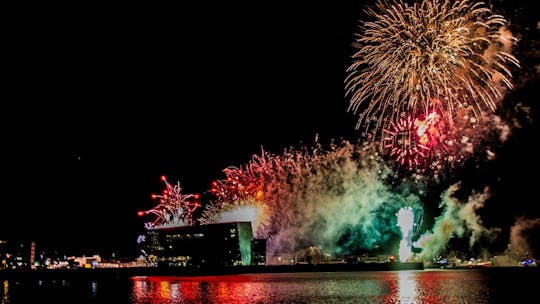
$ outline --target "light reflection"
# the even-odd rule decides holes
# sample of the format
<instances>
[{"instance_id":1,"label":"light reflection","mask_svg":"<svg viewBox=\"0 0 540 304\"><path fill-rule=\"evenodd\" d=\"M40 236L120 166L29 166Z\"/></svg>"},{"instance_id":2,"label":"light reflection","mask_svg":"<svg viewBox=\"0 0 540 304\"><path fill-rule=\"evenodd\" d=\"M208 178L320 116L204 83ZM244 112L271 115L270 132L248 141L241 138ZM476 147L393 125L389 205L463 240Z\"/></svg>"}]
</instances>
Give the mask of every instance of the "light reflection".
<instances>
[{"instance_id":1,"label":"light reflection","mask_svg":"<svg viewBox=\"0 0 540 304\"><path fill-rule=\"evenodd\" d=\"M417 284L415 276L415 272L411 271L400 271L397 276L398 282L398 295L399 303L417 303Z\"/></svg>"},{"instance_id":2,"label":"light reflection","mask_svg":"<svg viewBox=\"0 0 540 304\"><path fill-rule=\"evenodd\" d=\"M6 304L9 303L9 282L8 280L4 280L3 283L3 289L2 300L2 304Z\"/></svg>"},{"instance_id":3,"label":"light reflection","mask_svg":"<svg viewBox=\"0 0 540 304\"><path fill-rule=\"evenodd\" d=\"M91 296L92 298L96 298L97 296L97 282L93 281L91 284Z\"/></svg>"},{"instance_id":4,"label":"light reflection","mask_svg":"<svg viewBox=\"0 0 540 304\"><path fill-rule=\"evenodd\" d=\"M321 273L290 273L210 276L194 277L132 277L132 303L237 303L382 303L418 303L431 304L454 303L488 303L492 291L481 274L470 271L454 271L405 270L401 271Z\"/></svg>"},{"instance_id":5,"label":"light reflection","mask_svg":"<svg viewBox=\"0 0 540 304\"><path fill-rule=\"evenodd\" d=\"M170 292L170 298L175 299L181 298L180 285L178 282L173 282L170 286L169 288Z\"/></svg>"},{"instance_id":6,"label":"light reflection","mask_svg":"<svg viewBox=\"0 0 540 304\"><path fill-rule=\"evenodd\" d=\"M424 271L416 273L416 280L419 287L418 296L422 303L432 304L436 304L451 303L443 299L448 286L445 284L446 282L440 280L441 274L447 274L433 271Z\"/></svg>"},{"instance_id":7,"label":"light reflection","mask_svg":"<svg viewBox=\"0 0 540 304\"><path fill-rule=\"evenodd\" d=\"M161 299L166 299L170 298L171 294L170 286L170 282L165 280L159 282L159 294Z\"/></svg>"},{"instance_id":8,"label":"light reflection","mask_svg":"<svg viewBox=\"0 0 540 304\"><path fill-rule=\"evenodd\" d=\"M388 286L388 293L383 298L383 303L417 304L415 303L432 304L455 303L457 302L446 302L441 299L445 291L439 284L441 282L432 277L428 272L412 270L411 271L406 270L402 271L389 273L386 279Z\"/></svg>"},{"instance_id":9,"label":"light reflection","mask_svg":"<svg viewBox=\"0 0 540 304\"><path fill-rule=\"evenodd\" d=\"M268 303L267 291L269 284L268 282L255 282L247 280L244 276L233 275L229 276L203 277L132 277L133 284L132 297L134 303L145 303L156 301L162 303L170 303L197 301L204 303L249 303L253 301L264 303Z\"/></svg>"}]
</instances>

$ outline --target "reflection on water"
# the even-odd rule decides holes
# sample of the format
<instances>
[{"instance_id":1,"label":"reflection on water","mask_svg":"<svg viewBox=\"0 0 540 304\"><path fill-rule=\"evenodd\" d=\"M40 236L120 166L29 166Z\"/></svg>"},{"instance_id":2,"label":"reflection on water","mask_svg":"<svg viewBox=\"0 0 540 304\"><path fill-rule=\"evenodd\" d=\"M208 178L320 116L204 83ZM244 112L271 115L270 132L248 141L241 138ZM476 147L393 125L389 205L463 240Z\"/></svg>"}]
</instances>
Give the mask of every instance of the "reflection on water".
<instances>
[{"instance_id":1,"label":"reflection on water","mask_svg":"<svg viewBox=\"0 0 540 304\"><path fill-rule=\"evenodd\" d=\"M417 288L415 276L415 273L408 271L404 271L397 274L397 282L398 287L397 298L400 303L417 303Z\"/></svg>"},{"instance_id":2,"label":"reflection on water","mask_svg":"<svg viewBox=\"0 0 540 304\"><path fill-rule=\"evenodd\" d=\"M27 281L3 280L3 288L0 288L2 304L35 303L133 303L137 304L150 303L204 303L208 304L219 303L331 303L424 303L431 304L456 303L529 303L530 291L539 279L539 271L531 269L516 269L491 271L474 269L468 270L434 270L351 272L278 273L188 277L177 277L173 276L120 278L114 277L98 280L33 280Z\"/></svg>"},{"instance_id":3,"label":"reflection on water","mask_svg":"<svg viewBox=\"0 0 540 304\"><path fill-rule=\"evenodd\" d=\"M132 297L133 303L428 303L432 304L443 303L490 303L490 288L483 273L478 271L440 271L361 272L309 273L253 274L202 277L132 277L133 284Z\"/></svg>"},{"instance_id":4,"label":"reflection on water","mask_svg":"<svg viewBox=\"0 0 540 304\"><path fill-rule=\"evenodd\" d=\"M9 299L9 281L5 280L3 281L3 285L2 302L0 303L4 304L7 304Z\"/></svg>"}]
</instances>

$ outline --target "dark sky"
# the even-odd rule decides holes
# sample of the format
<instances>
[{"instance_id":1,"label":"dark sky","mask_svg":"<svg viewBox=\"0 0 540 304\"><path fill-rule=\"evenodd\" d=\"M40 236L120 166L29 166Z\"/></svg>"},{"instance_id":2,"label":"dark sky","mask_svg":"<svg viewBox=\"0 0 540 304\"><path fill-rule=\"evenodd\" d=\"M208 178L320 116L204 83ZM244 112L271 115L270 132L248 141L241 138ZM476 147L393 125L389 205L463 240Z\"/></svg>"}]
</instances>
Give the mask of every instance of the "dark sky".
<instances>
[{"instance_id":1,"label":"dark sky","mask_svg":"<svg viewBox=\"0 0 540 304\"><path fill-rule=\"evenodd\" d=\"M149 195L162 190L161 174L168 176L170 182L179 181L187 194L208 191L211 180L222 177L221 169L244 164L263 147L269 151L278 152L290 146L312 141L318 133L323 141L343 137L352 140L356 139L355 118L347 110L343 87L344 72L349 63L350 45L362 7L368 1L274 1L239 3L218 1L162 6L154 4L117 6L77 5L65 7L37 7L16 9L9 24L3 70L5 91L2 113L1 187L0 238L32 239L52 247L88 254L93 250L114 251L134 245L137 231L142 229L142 223L135 211L150 209L154 204ZM536 127L523 135L522 142L530 142L527 136L538 135ZM527 172L525 160L519 160L523 172ZM529 147L519 142L515 145L520 149Z\"/></svg>"}]
</instances>

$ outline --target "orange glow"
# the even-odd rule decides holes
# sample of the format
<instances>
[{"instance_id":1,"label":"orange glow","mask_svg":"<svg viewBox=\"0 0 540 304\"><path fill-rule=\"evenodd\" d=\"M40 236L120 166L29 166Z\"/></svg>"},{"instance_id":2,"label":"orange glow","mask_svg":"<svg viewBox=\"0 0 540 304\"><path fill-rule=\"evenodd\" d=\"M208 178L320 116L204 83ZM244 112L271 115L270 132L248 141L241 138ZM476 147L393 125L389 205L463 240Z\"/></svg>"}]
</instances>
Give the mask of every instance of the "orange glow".
<instances>
[{"instance_id":1,"label":"orange glow","mask_svg":"<svg viewBox=\"0 0 540 304\"><path fill-rule=\"evenodd\" d=\"M262 199L264 194L265 193L261 190L258 190L256 193L256 198L258 199Z\"/></svg>"}]
</instances>

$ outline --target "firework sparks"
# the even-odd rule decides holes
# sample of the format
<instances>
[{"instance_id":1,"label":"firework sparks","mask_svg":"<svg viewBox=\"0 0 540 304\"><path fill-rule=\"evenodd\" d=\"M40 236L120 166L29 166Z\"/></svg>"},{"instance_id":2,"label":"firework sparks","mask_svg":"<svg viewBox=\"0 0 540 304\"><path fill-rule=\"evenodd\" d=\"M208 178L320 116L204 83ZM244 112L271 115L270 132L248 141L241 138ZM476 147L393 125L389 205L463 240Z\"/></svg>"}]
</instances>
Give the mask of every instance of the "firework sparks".
<instances>
[{"instance_id":1,"label":"firework sparks","mask_svg":"<svg viewBox=\"0 0 540 304\"><path fill-rule=\"evenodd\" d=\"M411 251L412 244L411 239L414 227L415 226L413 209L409 207L404 207L399 210L397 214L397 225L400 229L402 234L402 238L400 242L399 249L399 258L401 262L406 262L412 255L412 249Z\"/></svg>"},{"instance_id":2,"label":"firework sparks","mask_svg":"<svg viewBox=\"0 0 540 304\"><path fill-rule=\"evenodd\" d=\"M249 164L239 168L230 167L223 171L226 175L224 179L214 182L212 191L216 196L216 201L204 209L201 223L247 219L254 223L252 219L258 218L259 223L255 225L256 236L268 236L268 250L270 255L282 252L293 252L314 245L334 253L345 252L362 248L371 249L385 243L392 237L399 237L400 233L398 226L386 224L397 220L393 216L404 205L419 204L419 199L408 190L406 195L395 193L386 185L385 179L391 174L389 170L369 145L353 144L347 141L331 144L329 149L325 149L317 142L313 148L289 149L278 155L266 153L252 158Z\"/></svg>"},{"instance_id":3,"label":"firework sparks","mask_svg":"<svg viewBox=\"0 0 540 304\"><path fill-rule=\"evenodd\" d=\"M383 129L383 131L388 135L384 137L384 147L389 149L391 156L395 157L397 161L403 165L406 165L410 169L420 164L421 158L425 157L429 149L428 145L421 143L423 142L427 143L424 136L424 132L422 130L422 137L417 135L421 131L418 127L418 123L409 116L407 118L401 119L396 123L391 122L391 130Z\"/></svg>"},{"instance_id":4,"label":"firework sparks","mask_svg":"<svg viewBox=\"0 0 540 304\"><path fill-rule=\"evenodd\" d=\"M402 1L381 1L365 11L374 20L361 23L360 31L353 45L357 50L353 57L353 62L347 70L346 93L350 98L349 110L359 114L357 129L364 128L366 135L376 141L385 139L390 132L410 117L427 116L432 112L440 113L439 119L445 121L448 127L455 126L453 132L464 128L454 124L460 114L465 114L478 118L497 109L506 89L512 88L510 66L520 67L518 60L510 54L510 47L515 40L505 28L506 19L495 14L482 3L471 3L467 1L446 1L421 1L410 6ZM423 148L413 151L406 147L400 153L408 154L401 157L403 163L414 162L415 157L406 153L418 154Z\"/></svg>"},{"instance_id":5,"label":"firework sparks","mask_svg":"<svg viewBox=\"0 0 540 304\"><path fill-rule=\"evenodd\" d=\"M266 239L269 237L268 232L268 228L270 224L269 219L269 206L256 199L250 198L244 200L236 201L232 201L228 203L217 204L209 205L203 212L199 221L202 224L222 223L240 221L244 221L251 222L253 237L260 239Z\"/></svg>"},{"instance_id":6,"label":"firework sparks","mask_svg":"<svg viewBox=\"0 0 540 304\"><path fill-rule=\"evenodd\" d=\"M151 209L146 211L140 211L137 215L142 216L148 214L152 214L156 217L154 221L145 223L145 227L148 229L156 229L168 227L173 227L191 225L193 224L193 213L200 205L198 201L199 196L196 194L181 194L182 189L179 182L174 186L168 183L165 176L161 176L161 180L165 183L166 187L161 195L152 194L152 199L158 199L158 205Z\"/></svg>"},{"instance_id":7,"label":"firework sparks","mask_svg":"<svg viewBox=\"0 0 540 304\"><path fill-rule=\"evenodd\" d=\"M244 170L241 168L233 167L229 167L221 171L226 175L226 179L215 181L213 182L210 191L215 197L215 203L220 204L226 204L233 201L239 201L251 198L256 198L260 200L263 196L263 192L260 186L261 184L261 180L264 177L261 170L262 166L256 166L257 163L251 162L248 168Z\"/></svg>"},{"instance_id":8,"label":"firework sparks","mask_svg":"<svg viewBox=\"0 0 540 304\"><path fill-rule=\"evenodd\" d=\"M448 150L448 144L451 142L446 140L447 136L443 134L445 127L444 123L440 119L440 115L434 112L428 113L424 118L413 118L410 116L401 119L395 123L391 122L390 129L383 129L384 134L383 141L384 147L389 155L402 165L410 170L414 169L422 173L427 167L421 165L429 161L434 165L440 160L440 156Z\"/></svg>"},{"instance_id":9,"label":"firework sparks","mask_svg":"<svg viewBox=\"0 0 540 304\"><path fill-rule=\"evenodd\" d=\"M360 113L357 128L363 127L369 140L358 145L346 141L332 143L328 149L323 149L317 140L312 148L288 149L279 155L264 152L254 156L245 166L224 168L225 178L213 182L210 192L214 198L205 208L199 221L203 224L236 221L251 221L254 237L267 239L267 254L293 253L309 247L324 248L326 252L342 254L392 244L393 239L401 238L399 255L402 262L411 256L411 247L418 228L413 207L421 207L421 198L426 189L421 183L422 174L413 174L414 179L393 183L400 175L382 159L388 155L409 169L421 167L440 168L445 163L458 163L474 152L494 121L493 113L499 106L506 89L512 88L510 66L519 67L519 63L510 53L510 47L515 40L504 27L506 21L480 3L472 4L468 1L422 1L411 6L399 0L381 1L367 12L375 20L363 23L362 31L354 45L357 50L346 81L346 94L351 97L349 111ZM462 237L469 230L472 244L491 231L482 226L474 211L484 204L485 196L471 196L470 201L462 206L452 197L455 187L451 187L443 198L446 208L432 230L415 242L425 258L443 251L452 236ZM158 217L149 227L154 228L174 224L191 224L192 211L199 205L187 203L191 197L181 195L179 185L172 188L168 183L159 205L143 214L152 213Z\"/></svg>"}]
</instances>

